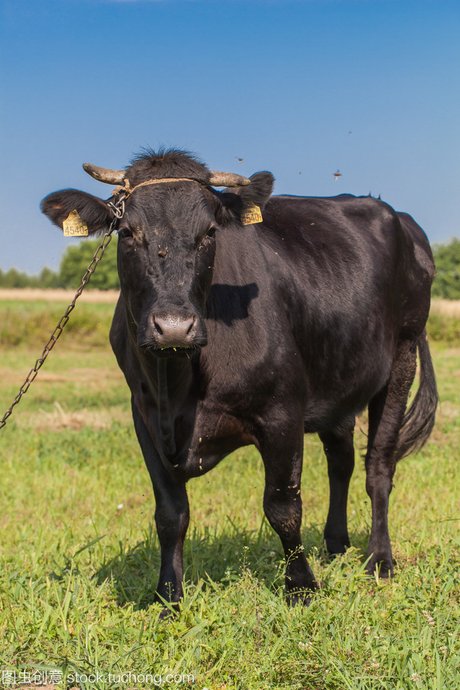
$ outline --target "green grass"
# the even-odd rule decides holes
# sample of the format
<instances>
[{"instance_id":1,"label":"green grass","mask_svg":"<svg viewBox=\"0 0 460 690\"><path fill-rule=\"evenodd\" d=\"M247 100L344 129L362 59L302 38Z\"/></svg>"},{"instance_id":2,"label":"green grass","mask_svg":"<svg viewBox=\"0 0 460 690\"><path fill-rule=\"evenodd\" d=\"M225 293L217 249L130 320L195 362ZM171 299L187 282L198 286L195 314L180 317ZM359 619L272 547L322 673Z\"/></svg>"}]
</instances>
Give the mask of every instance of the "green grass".
<instances>
[{"instance_id":1,"label":"green grass","mask_svg":"<svg viewBox=\"0 0 460 690\"><path fill-rule=\"evenodd\" d=\"M303 541L322 588L309 608L287 608L283 596L283 569L280 542L264 521L262 508L263 470L256 450L240 449L207 475L189 483L192 519L185 551L185 599L179 616L164 622L158 619L160 607L152 603L159 562L158 543L152 523L154 500L129 417L128 390L107 346L88 347L70 330L64 336L0 437L1 471L0 669L58 668L69 674L100 672L99 682L68 683L83 688L154 688L153 682L107 682L108 673L193 673L195 683L163 685L214 690L246 689L349 690L389 688L457 689L460 684L458 629L458 531L460 520L456 475L460 451L460 350L438 343L433 347L442 403L437 426L431 441L420 454L400 462L391 501L390 524L397 567L394 579L384 582L364 576L364 556L370 524L370 505L364 489L364 470L359 458L366 440L362 431L357 434L357 467L352 481L349 512L352 547L345 556L329 562L324 552L322 537L328 494L325 460L316 437L306 437L302 490L304 505ZM1 348L0 399L6 408L42 344L43 336L36 344ZM107 338L109 305L81 305L101 326L101 337Z\"/></svg>"},{"instance_id":2,"label":"green grass","mask_svg":"<svg viewBox=\"0 0 460 690\"><path fill-rule=\"evenodd\" d=\"M436 341L452 343L452 344L460 342L460 320L459 316L446 316L439 312L433 311L430 315L428 326L428 333L431 340Z\"/></svg>"},{"instance_id":3,"label":"green grass","mask_svg":"<svg viewBox=\"0 0 460 690\"><path fill-rule=\"evenodd\" d=\"M57 302L50 303L45 300L15 301L16 300L0 302L0 347L14 347L20 345L26 345L30 347L41 348L63 314L66 304ZM68 332L74 336L74 344L83 347L93 346L106 347L107 341L107 334L109 328L114 307L110 304L91 304L81 303L73 312L66 328Z\"/></svg>"}]
</instances>

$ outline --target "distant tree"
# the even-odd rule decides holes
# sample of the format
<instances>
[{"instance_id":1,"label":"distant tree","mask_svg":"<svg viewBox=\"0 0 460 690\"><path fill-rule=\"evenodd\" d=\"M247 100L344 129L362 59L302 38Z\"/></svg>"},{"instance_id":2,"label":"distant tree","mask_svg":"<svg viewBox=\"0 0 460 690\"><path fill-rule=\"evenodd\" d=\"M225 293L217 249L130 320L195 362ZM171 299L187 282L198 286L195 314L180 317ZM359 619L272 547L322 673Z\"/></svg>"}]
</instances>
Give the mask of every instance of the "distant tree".
<instances>
[{"instance_id":1,"label":"distant tree","mask_svg":"<svg viewBox=\"0 0 460 690\"><path fill-rule=\"evenodd\" d=\"M10 288L26 287L30 287L31 283L31 277L25 273L21 272L14 268L12 268L5 272L1 271L0 282L1 287Z\"/></svg>"},{"instance_id":2,"label":"distant tree","mask_svg":"<svg viewBox=\"0 0 460 690\"><path fill-rule=\"evenodd\" d=\"M447 244L434 245L434 254L436 266L436 276L433 285L432 295L447 299L460 299L460 239L455 238Z\"/></svg>"},{"instance_id":3,"label":"distant tree","mask_svg":"<svg viewBox=\"0 0 460 690\"><path fill-rule=\"evenodd\" d=\"M0 268L0 287L8 288L45 287L60 287L59 275L50 269L45 267L38 276L29 275L14 268L4 272Z\"/></svg>"},{"instance_id":4,"label":"distant tree","mask_svg":"<svg viewBox=\"0 0 460 690\"><path fill-rule=\"evenodd\" d=\"M42 288L57 288L62 287L62 285L59 273L53 271L47 267L44 267L37 278L37 285Z\"/></svg>"},{"instance_id":5,"label":"distant tree","mask_svg":"<svg viewBox=\"0 0 460 690\"><path fill-rule=\"evenodd\" d=\"M68 247L63 256L60 264L59 281L62 286L68 288L74 288L78 287L79 283L91 260L100 242L99 240L84 240L80 244ZM88 287L95 289L119 289L119 282L117 268L117 262L116 239L114 238L105 253L95 272L92 276Z\"/></svg>"},{"instance_id":6,"label":"distant tree","mask_svg":"<svg viewBox=\"0 0 460 690\"><path fill-rule=\"evenodd\" d=\"M98 239L94 241L84 241L77 245L68 247L63 256L61 262L59 272L55 272L47 267L43 268L38 276L29 275L14 268L4 271L0 270L0 287L9 288L23 288L28 287L51 288L63 287L72 289L78 286L100 242ZM96 271L92 276L88 288L99 289L119 289L116 254L116 239L114 238L97 267Z\"/></svg>"}]
</instances>

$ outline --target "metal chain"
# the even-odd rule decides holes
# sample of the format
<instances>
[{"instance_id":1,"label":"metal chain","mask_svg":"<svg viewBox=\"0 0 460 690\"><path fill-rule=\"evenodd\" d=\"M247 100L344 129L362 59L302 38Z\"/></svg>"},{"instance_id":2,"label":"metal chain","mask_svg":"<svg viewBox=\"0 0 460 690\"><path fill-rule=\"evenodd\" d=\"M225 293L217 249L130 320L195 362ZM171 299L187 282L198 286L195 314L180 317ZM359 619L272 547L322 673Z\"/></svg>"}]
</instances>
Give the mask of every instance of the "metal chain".
<instances>
[{"instance_id":1,"label":"metal chain","mask_svg":"<svg viewBox=\"0 0 460 690\"><path fill-rule=\"evenodd\" d=\"M23 396L28 390L63 331L69 320L71 313L75 307L78 299L91 278L111 241L118 220L123 217L125 208L124 199L126 197L122 196L114 203L109 202L110 207L115 216L112 221L107 232L105 234L81 280L81 282L73 298L49 338L41 354L29 372L12 403L3 416L0 421L0 430L4 428L15 407L21 400Z\"/></svg>"}]
</instances>

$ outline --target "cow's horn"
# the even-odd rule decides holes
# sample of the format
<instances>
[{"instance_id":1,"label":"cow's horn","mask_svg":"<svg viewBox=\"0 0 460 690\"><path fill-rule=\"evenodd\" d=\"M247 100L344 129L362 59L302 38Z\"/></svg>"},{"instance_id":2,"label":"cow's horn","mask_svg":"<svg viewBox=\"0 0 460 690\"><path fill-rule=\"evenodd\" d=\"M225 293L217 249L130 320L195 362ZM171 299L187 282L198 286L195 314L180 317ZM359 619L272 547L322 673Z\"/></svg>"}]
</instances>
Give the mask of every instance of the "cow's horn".
<instances>
[{"instance_id":1,"label":"cow's horn","mask_svg":"<svg viewBox=\"0 0 460 690\"><path fill-rule=\"evenodd\" d=\"M245 186L250 184L251 180L238 174L214 171L212 171L209 180L209 184L213 186L220 187L222 186L229 187Z\"/></svg>"},{"instance_id":2,"label":"cow's horn","mask_svg":"<svg viewBox=\"0 0 460 690\"><path fill-rule=\"evenodd\" d=\"M90 176L99 181L104 183L117 185L122 184L126 174L124 170L114 170L101 167L94 165L90 163L84 163L83 168Z\"/></svg>"}]
</instances>

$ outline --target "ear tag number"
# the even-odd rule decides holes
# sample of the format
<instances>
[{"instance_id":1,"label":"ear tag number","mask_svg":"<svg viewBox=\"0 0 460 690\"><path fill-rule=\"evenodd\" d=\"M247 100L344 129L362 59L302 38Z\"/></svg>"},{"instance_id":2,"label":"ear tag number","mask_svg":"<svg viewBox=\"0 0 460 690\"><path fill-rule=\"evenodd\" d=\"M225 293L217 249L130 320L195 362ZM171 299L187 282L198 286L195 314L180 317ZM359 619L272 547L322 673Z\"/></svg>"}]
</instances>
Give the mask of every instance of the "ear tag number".
<instances>
[{"instance_id":1,"label":"ear tag number","mask_svg":"<svg viewBox=\"0 0 460 690\"><path fill-rule=\"evenodd\" d=\"M64 236L69 237L83 236L84 237L88 236L88 227L79 215L77 210L72 210L63 222L63 232Z\"/></svg>"},{"instance_id":2,"label":"ear tag number","mask_svg":"<svg viewBox=\"0 0 460 690\"><path fill-rule=\"evenodd\" d=\"M257 224L263 222L263 219L260 207L254 204L250 204L244 208L241 214L241 221L243 225Z\"/></svg>"}]
</instances>

